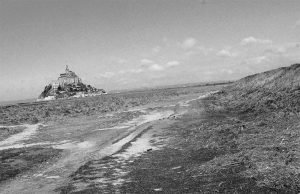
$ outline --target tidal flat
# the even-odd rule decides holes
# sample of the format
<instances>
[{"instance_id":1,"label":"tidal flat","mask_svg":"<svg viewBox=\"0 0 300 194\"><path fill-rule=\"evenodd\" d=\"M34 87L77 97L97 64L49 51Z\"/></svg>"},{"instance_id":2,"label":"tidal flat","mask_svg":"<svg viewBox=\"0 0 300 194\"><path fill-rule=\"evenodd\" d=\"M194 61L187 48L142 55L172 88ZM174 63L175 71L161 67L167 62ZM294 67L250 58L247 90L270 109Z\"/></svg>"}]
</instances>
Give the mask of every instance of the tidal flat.
<instances>
[{"instance_id":1,"label":"tidal flat","mask_svg":"<svg viewBox=\"0 0 300 194\"><path fill-rule=\"evenodd\" d=\"M271 106L263 100L257 103L256 97L251 100L236 90L234 84L208 85L198 85L183 87L133 91L87 98L5 106L1 107L1 126L8 127L14 125L22 126L20 131L5 136L0 143L1 153L1 176L0 193L194 193L299 193L299 131L298 106L292 107L294 111L275 109L276 103L284 102L284 98L290 98L293 93L281 97L282 101L274 101ZM23 133L29 126L38 126L35 132L13 142L6 140ZM263 98L270 93L259 92L251 94ZM282 94L273 94L274 98ZM250 112L249 106L254 103Z\"/></svg>"}]
</instances>

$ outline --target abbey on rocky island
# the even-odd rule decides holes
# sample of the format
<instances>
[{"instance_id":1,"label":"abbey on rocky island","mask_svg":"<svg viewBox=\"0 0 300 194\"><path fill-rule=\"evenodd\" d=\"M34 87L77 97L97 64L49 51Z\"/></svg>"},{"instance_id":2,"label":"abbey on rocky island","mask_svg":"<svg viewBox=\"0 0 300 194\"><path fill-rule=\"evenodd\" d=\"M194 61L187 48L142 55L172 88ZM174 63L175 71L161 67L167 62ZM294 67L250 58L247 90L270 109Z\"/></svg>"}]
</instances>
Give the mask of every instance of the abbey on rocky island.
<instances>
[{"instance_id":1,"label":"abbey on rocky island","mask_svg":"<svg viewBox=\"0 0 300 194\"><path fill-rule=\"evenodd\" d=\"M38 98L38 100L50 100L64 98L78 97L95 96L103 94L107 94L106 93L103 89L98 89L86 84L82 83L82 81L73 71L69 70L68 66L66 65L65 73L61 73L57 80L53 81L48 85L45 88Z\"/></svg>"},{"instance_id":2,"label":"abbey on rocky island","mask_svg":"<svg viewBox=\"0 0 300 194\"><path fill-rule=\"evenodd\" d=\"M58 87L60 87L64 88L66 85L71 84L77 85L78 83L82 83L80 78L72 71L69 70L68 65L66 65L65 73L61 73L58 79L57 80L52 82L52 86L54 90L57 90Z\"/></svg>"}]
</instances>

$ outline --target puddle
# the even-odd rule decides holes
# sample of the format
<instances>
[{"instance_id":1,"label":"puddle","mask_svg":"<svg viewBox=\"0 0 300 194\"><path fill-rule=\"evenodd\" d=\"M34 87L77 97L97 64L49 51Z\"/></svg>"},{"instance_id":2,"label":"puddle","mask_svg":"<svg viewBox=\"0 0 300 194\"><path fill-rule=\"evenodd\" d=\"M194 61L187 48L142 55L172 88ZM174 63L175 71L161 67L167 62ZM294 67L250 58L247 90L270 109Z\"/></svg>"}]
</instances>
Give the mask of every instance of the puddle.
<instances>
[{"instance_id":1,"label":"puddle","mask_svg":"<svg viewBox=\"0 0 300 194\"><path fill-rule=\"evenodd\" d=\"M197 99L202 99L210 96L219 92L219 90L215 91L209 92L205 94L198 97Z\"/></svg>"},{"instance_id":2,"label":"puddle","mask_svg":"<svg viewBox=\"0 0 300 194\"><path fill-rule=\"evenodd\" d=\"M181 106L183 106L187 107L191 105L189 103L196 100L205 98L210 96L214 94L220 92L218 91L213 91L211 92L206 93L202 95L201 95L197 98L185 101L180 101L179 104Z\"/></svg>"},{"instance_id":3,"label":"puddle","mask_svg":"<svg viewBox=\"0 0 300 194\"><path fill-rule=\"evenodd\" d=\"M91 148L95 146L95 143L90 141L85 141L81 142L66 142L68 143L62 142L59 144L54 145L53 148L59 149L63 149L70 150L79 149L79 150Z\"/></svg>"},{"instance_id":4,"label":"puddle","mask_svg":"<svg viewBox=\"0 0 300 194\"><path fill-rule=\"evenodd\" d=\"M174 112L172 111L167 111L161 112L153 111L146 115L142 115L132 120L117 126L108 128L96 129L98 131L110 130L119 129L123 129L128 128L128 130L134 130L136 126L143 125L141 124L147 123L152 121L157 120L164 118L166 118L172 114Z\"/></svg>"},{"instance_id":5,"label":"puddle","mask_svg":"<svg viewBox=\"0 0 300 194\"><path fill-rule=\"evenodd\" d=\"M47 142L47 141L45 142L34 143L26 144L22 143L16 144L6 146L2 146L1 145L0 150L10 149L15 148L13 149L19 148L30 147L34 146L47 145L51 145L56 143L51 142Z\"/></svg>"},{"instance_id":6,"label":"puddle","mask_svg":"<svg viewBox=\"0 0 300 194\"><path fill-rule=\"evenodd\" d=\"M18 127L22 127L24 125L15 125L11 126L13 125L8 126L4 125L0 125L0 128L11 128Z\"/></svg>"},{"instance_id":7,"label":"puddle","mask_svg":"<svg viewBox=\"0 0 300 194\"><path fill-rule=\"evenodd\" d=\"M135 157L140 155L150 149L154 150L157 149L156 147L152 146L150 142L151 138L149 134L146 134L139 138L134 142L131 142L131 146L124 151L124 152L117 154L116 154L113 156L119 157L123 159L127 160L131 157Z\"/></svg>"},{"instance_id":8,"label":"puddle","mask_svg":"<svg viewBox=\"0 0 300 194\"><path fill-rule=\"evenodd\" d=\"M52 179L57 179L61 177L59 176L48 176L45 178Z\"/></svg>"}]
</instances>

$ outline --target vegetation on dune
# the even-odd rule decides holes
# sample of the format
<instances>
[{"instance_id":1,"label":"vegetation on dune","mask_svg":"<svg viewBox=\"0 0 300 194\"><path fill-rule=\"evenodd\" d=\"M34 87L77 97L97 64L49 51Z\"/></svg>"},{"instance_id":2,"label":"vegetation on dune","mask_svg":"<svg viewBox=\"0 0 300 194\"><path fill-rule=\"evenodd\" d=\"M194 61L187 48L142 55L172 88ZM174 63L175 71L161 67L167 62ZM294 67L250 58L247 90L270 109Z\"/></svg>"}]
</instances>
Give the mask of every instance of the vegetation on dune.
<instances>
[{"instance_id":1,"label":"vegetation on dune","mask_svg":"<svg viewBox=\"0 0 300 194\"><path fill-rule=\"evenodd\" d=\"M247 113L259 115L261 113L269 112L275 116L282 117L287 117L300 114L300 105L299 107L300 99L300 64L294 64L294 65L254 75L244 78L240 80L233 85L225 89L222 94L219 94L220 102L224 102L227 103L226 108L233 111L240 113Z\"/></svg>"},{"instance_id":2,"label":"vegetation on dune","mask_svg":"<svg viewBox=\"0 0 300 194\"><path fill-rule=\"evenodd\" d=\"M300 64L296 64L289 67L282 68L244 78L233 85L223 90L223 92L215 96L213 102L209 108L210 110L214 107L224 106L223 110L235 115L234 120L230 121L228 128L236 136L234 140L240 153L247 158L249 168L243 173L245 177L253 177L261 187L265 187L277 192L296 193L300 192L300 162L299 143L300 133L299 129L300 103ZM211 111L216 113L216 110ZM222 125L216 125L221 127Z\"/></svg>"},{"instance_id":3,"label":"vegetation on dune","mask_svg":"<svg viewBox=\"0 0 300 194\"><path fill-rule=\"evenodd\" d=\"M128 167L131 171L127 176L128 181L123 185L122 190L129 193L153 192L158 189L165 193L272 193L300 193L300 159L299 146L300 132L299 113L300 107L299 90L300 64L248 77L241 80L210 97L193 103L193 111L185 115L169 128L167 136L173 138L164 149L145 154Z\"/></svg>"}]
</instances>

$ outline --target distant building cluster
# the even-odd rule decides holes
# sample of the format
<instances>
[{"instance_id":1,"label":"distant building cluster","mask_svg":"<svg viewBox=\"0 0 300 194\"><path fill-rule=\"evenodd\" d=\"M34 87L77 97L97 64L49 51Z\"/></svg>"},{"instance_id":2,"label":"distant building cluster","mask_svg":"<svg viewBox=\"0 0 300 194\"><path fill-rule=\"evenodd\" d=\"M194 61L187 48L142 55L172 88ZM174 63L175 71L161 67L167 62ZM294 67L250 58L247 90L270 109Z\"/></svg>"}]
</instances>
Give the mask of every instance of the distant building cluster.
<instances>
[{"instance_id":1,"label":"distant building cluster","mask_svg":"<svg viewBox=\"0 0 300 194\"><path fill-rule=\"evenodd\" d=\"M69 84L76 85L79 83L82 83L80 78L72 71L69 70L68 65L66 65L65 73L61 73L59 78L55 81L52 82L52 86L55 92L56 90L57 92L58 87L64 88L65 86Z\"/></svg>"},{"instance_id":2,"label":"distant building cluster","mask_svg":"<svg viewBox=\"0 0 300 194\"><path fill-rule=\"evenodd\" d=\"M106 94L105 90L95 88L90 85L85 85L87 84L82 83L82 81L74 72L69 70L68 66L66 66L65 73L61 73L58 79L54 81L53 81L48 85L45 88L38 98L38 100L51 100L65 98L75 98L91 96L96 96L104 94Z\"/></svg>"}]
</instances>

